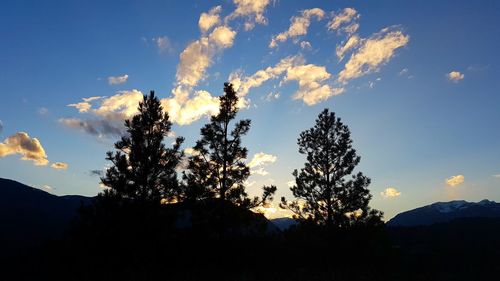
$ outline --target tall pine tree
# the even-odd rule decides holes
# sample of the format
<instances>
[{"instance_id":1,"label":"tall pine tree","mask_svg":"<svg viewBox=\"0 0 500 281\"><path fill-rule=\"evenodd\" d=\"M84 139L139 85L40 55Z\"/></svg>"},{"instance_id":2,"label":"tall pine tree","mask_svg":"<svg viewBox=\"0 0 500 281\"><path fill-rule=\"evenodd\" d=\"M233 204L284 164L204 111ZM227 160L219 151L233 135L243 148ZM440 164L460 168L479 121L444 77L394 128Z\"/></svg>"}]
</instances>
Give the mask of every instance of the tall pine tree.
<instances>
[{"instance_id":1,"label":"tall pine tree","mask_svg":"<svg viewBox=\"0 0 500 281\"><path fill-rule=\"evenodd\" d=\"M264 187L264 193L261 199L257 197L250 199L246 193L244 183L250 174L249 168L245 163L247 156L248 150L241 145L241 138L249 132L251 120L247 119L237 121L232 129L230 124L235 118L238 111L238 96L230 83L224 83L224 93L220 98L219 113L211 117L210 123L201 128L201 138L193 148L193 154L189 159L188 170L183 174L186 185L185 196L189 199L194 200L212 198L219 198L247 208L251 208L271 200L276 189L274 186Z\"/></svg>"},{"instance_id":2,"label":"tall pine tree","mask_svg":"<svg viewBox=\"0 0 500 281\"><path fill-rule=\"evenodd\" d=\"M300 171L295 170L293 174L295 178L295 185L290 188L297 200L289 202L282 196L281 207L290 209L299 219L309 220L321 225L343 227L360 222L375 222L380 221L381 212L369 208L368 204L371 198L368 188L371 180L360 172L349 177L360 161L360 158L352 147L352 142L348 127L342 123L340 118L336 118L334 113L326 109L317 118L315 126L301 133L298 139L299 153L306 155L306 164Z\"/></svg>"},{"instance_id":3,"label":"tall pine tree","mask_svg":"<svg viewBox=\"0 0 500 281\"><path fill-rule=\"evenodd\" d=\"M169 120L168 114L163 112L160 102L152 90L149 96L145 95L138 108L139 113L130 120L125 121L127 135L122 137L115 145L116 152L108 152L106 159L112 162L112 166L107 170L105 175L101 180L104 185L110 188L107 194L123 198L146 202L160 203L161 199L170 200L174 199L179 189L179 183L177 177L176 168L183 154L180 148L184 138L178 137L172 148L166 148L163 142L165 137L170 133L172 124Z\"/></svg>"}]
</instances>

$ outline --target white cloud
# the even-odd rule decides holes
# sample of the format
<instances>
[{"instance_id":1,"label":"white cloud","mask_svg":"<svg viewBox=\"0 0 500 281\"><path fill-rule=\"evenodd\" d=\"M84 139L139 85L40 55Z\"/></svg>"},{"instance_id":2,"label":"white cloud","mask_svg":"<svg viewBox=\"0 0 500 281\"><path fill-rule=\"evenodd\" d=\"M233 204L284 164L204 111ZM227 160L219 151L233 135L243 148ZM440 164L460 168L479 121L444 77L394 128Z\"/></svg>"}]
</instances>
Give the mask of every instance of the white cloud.
<instances>
[{"instance_id":1,"label":"white cloud","mask_svg":"<svg viewBox=\"0 0 500 281\"><path fill-rule=\"evenodd\" d=\"M342 27L342 30L350 34L355 33L360 26L356 23L351 23L356 20L359 19L359 15L355 9L351 8L344 8L341 12L335 13L330 21L327 25L328 30L340 30Z\"/></svg>"},{"instance_id":2,"label":"white cloud","mask_svg":"<svg viewBox=\"0 0 500 281\"><path fill-rule=\"evenodd\" d=\"M159 52L162 53L166 52L168 53L172 53L173 51L172 43L171 43L170 39L166 36L163 36L159 37L153 38L153 40L157 47Z\"/></svg>"},{"instance_id":3,"label":"white cloud","mask_svg":"<svg viewBox=\"0 0 500 281\"><path fill-rule=\"evenodd\" d=\"M264 15L266 9L270 2L270 0L233 0L233 2L236 6L236 9L229 15L225 19L226 22L232 19L240 17L244 17L246 20L244 26L246 31L253 29L256 23L261 24L267 24L267 20Z\"/></svg>"},{"instance_id":4,"label":"white cloud","mask_svg":"<svg viewBox=\"0 0 500 281\"><path fill-rule=\"evenodd\" d=\"M180 61L177 67L176 78L176 82L172 91L172 96L161 100L164 108L169 114L172 121L181 125L189 124L205 116L218 113L218 98L212 96L208 91L194 91L194 87L198 85L200 81L206 78L206 71L212 65L214 56L233 45L237 33L226 24L220 26L219 14L222 8L219 6L213 8L207 13L202 14L198 23L203 34L200 38L190 43L180 54ZM213 28L210 34L204 34L208 31Z\"/></svg>"},{"instance_id":5,"label":"white cloud","mask_svg":"<svg viewBox=\"0 0 500 281\"><path fill-rule=\"evenodd\" d=\"M297 99L302 99L307 105L313 105L327 99L332 96L340 94L344 91L344 88L337 88L327 84L327 80L331 78L331 74L327 72L325 67L313 65L313 64L304 65L304 59L300 56L291 56L283 59L274 66L267 67L267 69L259 70L250 76L244 77L238 72L232 72L228 79L232 84L240 96L246 96L251 88L260 86L269 79L274 79L286 74L282 82L286 82L294 80L299 83L299 88L292 98Z\"/></svg>"},{"instance_id":6,"label":"white cloud","mask_svg":"<svg viewBox=\"0 0 500 281\"><path fill-rule=\"evenodd\" d=\"M266 166L277 161L277 157L273 155L261 152L257 153L257 155L256 153L248 164L248 166L251 170L251 174L256 174L264 176L270 174L263 168Z\"/></svg>"},{"instance_id":7,"label":"white cloud","mask_svg":"<svg viewBox=\"0 0 500 281\"><path fill-rule=\"evenodd\" d=\"M462 73L458 71L452 71L446 75L449 80L455 83L457 83L461 80L464 79L465 75Z\"/></svg>"},{"instance_id":8,"label":"white cloud","mask_svg":"<svg viewBox=\"0 0 500 281\"><path fill-rule=\"evenodd\" d=\"M252 75L243 78L241 73L234 72L229 76L228 80L233 84L234 88L238 93L239 95L243 96L247 95L250 89L254 87L259 87L265 82L270 79L274 79L278 77L287 71L291 67L303 63L303 58L299 56L294 56L290 57L287 57L283 59L278 63L274 66L270 66L263 70L259 70Z\"/></svg>"},{"instance_id":9,"label":"white cloud","mask_svg":"<svg viewBox=\"0 0 500 281\"><path fill-rule=\"evenodd\" d=\"M359 37L360 36L354 35L348 39L344 45L338 45L336 48L336 54L340 62L343 59L345 54L350 50L358 46L361 41Z\"/></svg>"},{"instance_id":10,"label":"white cloud","mask_svg":"<svg viewBox=\"0 0 500 281\"><path fill-rule=\"evenodd\" d=\"M18 154L22 155L22 160L28 160L33 161L35 165L41 166L45 166L49 163L45 151L40 142L37 138L31 138L27 133L23 132L19 132L7 138L2 142L0 144L0 158L5 157L9 155Z\"/></svg>"},{"instance_id":11,"label":"white cloud","mask_svg":"<svg viewBox=\"0 0 500 281\"><path fill-rule=\"evenodd\" d=\"M347 83L347 81L373 72L378 71L379 67L391 59L394 55L395 50L406 45L409 41L409 36L394 27L381 29L381 31L373 35L369 39L364 39L361 45L345 64L344 69L339 73L338 82Z\"/></svg>"},{"instance_id":12,"label":"white cloud","mask_svg":"<svg viewBox=\"0 0 500 281\"><path fill-rule=\"evenodd\" d=\"M392 198L397 197L401 195L401 192L400 192L396 189L392 187L389 187L384 190L384 191L380 193L381 195L382 196L386 198Z\"/></svg>"},{"instance_id":13,"label":"white cloud","mask_svg":"<svg viewBox=\"0 0 500 281\"><path fill-rule=\"evenodd\" d=\"M108 84L111 85L116 85L125 83L128 79L130 77L126 74L125 74L121 76L112 76L108 77Z\"/></svg>"},{"instance_id":14,"label":"white cloud","mask_svg":"<svg viewBox=\"0 0 500 281\"><path fill-rule=\"evenodd\" d=\"M209 92L201 90L195 92L191 98L180 102L178 98L166 98L161 100L163 109L168 113L171 121L181 125L186 125L198 120L204 116L217 115L219 110L219 100L217 97L213 97Z\"/></svg>"},{"instance_id":15,"label":"white cloud","mask_svg":"<svg viewBox=\"0 0 500 281\"><path fill-rule=\"evenodd\" d=\"M210 35L209 39L213 42L219 47L222 48L227 48L232 46L236 35L236 32L232 30L227 26L218 26L220 27L216 27Z\"/></svg>"},{"instance_id":16,"label":"white cloud","mask_svg":"<svg viewBox=\"0 0 500 281\"><path fill-rule=\"evenodd\" d=\"M207 32L209 30L220 22L220 18L219 15L222 9L222 7L220 6L216 6L211 9L208 13L202 13L200 16L198 24L201 31L203 33Z\"/></svg>"},{"instance_id":17,"label":"white cloud","mask_svg":"<svg viewBox=\"0 0 500 281\"><path fill-rule=\"evenodd\" d=\"M103 98L102 96L94 96L96 97L82 98L83 102L72 104L67 105L70 107L75 107L81 113L87 112L92 106L91 103L93 101Z\"/></svg>"},{"instance_id":18,"label":"white cloud","mask_svg":"<svg viewBox=\"0 0 500 281\"><path fill-rule=\"evenodd\" d=\"M299 36L306 35L309 27L311 23L311 19L314 18L319 21L323 18L325 14L324 11L318 8L303 10L299 16L295 16L291 18L291 24L287 31L280 33L272 38L271 42L269 43L269 47L272 48L277 47L278 42L283 42L290 38L298 37Z\"/></svg>"},{"instance_id":19,"label":"white cloud","mask_svg":"<svg viewBox=\"0 0 500 281\"><path fill-rule=\"evenodd\" d=\"M86 119L74 118L60 118L59 122L67 127L79 129L85 132L100 138L104 137L117 136L123 135L124 131L123 121L134 116L137 112L138 104L143 98L143 93L135 89L130 91L118 91L115 95L108 97L97 97L83 98L83 102L68 105L68 106L77 108L80 113L89 113L93 118Z\"/></svg>"},{"instance_id":20,"label":"white cloud","mask_svg":"<svg viewBox=\"0 0 500 281\"><path fill-rule=\"evenodd\" d=\"M191 43L186 47L180 55L180 61L178 66L176 76L178 84L192 87L197 85L200 80L204 77L206 69L210 66L213 50L210 45L207 37L203 37Z\"/></svg>"},{"instance_id":21,"label":"white cloud","mask_svg":"<svg viewBox=\"0 0 500 281\"><path fill-rule=\"evenodd\" d=\"M331 77L331 74L327 72L325 67L311 64L306 65L295 66L288 69L286 77L284 79L285 83L287 81L296 80L299 84L299 88L292 98L297 99L301 99L308 105L313 105L325 100L332 96L340 94L345 90L342 88L334 88L324 82Z\"/></svg>"},{"instance_id":22,"label":"white cloud","mask_svg":"<svg viewBox=\"0 0 500 281\"><path fill-rule=\"evenodd\" d=\"M255 154L252 159L248 164L249 167L252 168L259 166L263 166L269 164L269 163L273 163L277 161L277 157L273 155L261 152L260 152L256 154Z\"/></svg>"},{"instance_id":23,"label":"white cloud","mask_svg":"<svg viewBox=\"0 0 500 281\"><path fill-rule=\"evenodd\" d=\"M464 182L464 176L462 175L454 175L456 176L452 176L446 179L445 182L448 186L452 186L452 187L460 184Z\"/></svg>"},{"instance_id":24,"label":"white cloud","mask_svg":"<svg viewBox=\"0 0 500 281\"><path fill-rule=\"evenodd\" d=\"M96 114L100 116L104 117L108 119L118 119L122 120L126 118L130 118L137 113L138 107L139 102L143 100L143 94L140 90L132 89L134 90L119 91L114 95L109 97L101 98L100 101L100 106L92 111Z\"/></svg>"},{"instance_id":25,"label":"white cloud","mask_svg":"<svg viewBox=\"0 0 500 281\"><path fill-rule=\"evenodd\" d=\"M66 170L68 168L68 164L63 162L56 162L52 164L51 163L51 168L53 168L59 170Z\"/></svg>"},{"instance_id":26,"label":"white cloud","mask_svg":"<svg viewBox=\"0 0 500 281\"><path fill-rule=\"evenodd\" d=\"M493 177L498 178L500 178L500 174L495 174L497 175L493 175Z\"/></svg>"}]
</instances>

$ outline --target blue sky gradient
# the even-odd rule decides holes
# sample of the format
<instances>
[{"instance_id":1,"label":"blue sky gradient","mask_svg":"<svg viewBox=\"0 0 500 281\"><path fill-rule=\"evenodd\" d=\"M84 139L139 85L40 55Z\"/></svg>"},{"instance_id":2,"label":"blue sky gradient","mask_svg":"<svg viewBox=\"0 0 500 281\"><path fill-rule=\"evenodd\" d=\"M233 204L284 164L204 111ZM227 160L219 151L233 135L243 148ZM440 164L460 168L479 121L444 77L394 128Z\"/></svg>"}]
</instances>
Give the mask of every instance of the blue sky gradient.
<instances>
[{"instance_id":1,"label":"blue sky gradient","mask_svg":"<svg viewBox=\"0 0 500 281\"><path fill-rule=\"evenodd\" d=\"M385 212L387 219L402 211L433 202L460 199L476 201L484 198L500 201L500 170L500 79L498 51L500 47L500 3L495 1L275 1L266 6L263 12L267 24L256 22L252 30L244 30L249 17L238 17L223 24L223 18L235 11L237 4L229 1L3 1L0 5L0 119L4 127L0 131L0 142L21 131L38 139L51 163L44 166L34 165L34 161L23 161L20 153L0 156L0 177L14 179L37 187L50 186L52 193L94 195L101 191L98 178L89 174L91 170L103 169L107 164L104 157L118 136L98 137L64 125L61 118L86 118L78 110L67 105L81 102L83 98L99 96L111 97L119 91L138 90L145 94L154 89L160 98L172 98L181 53L202 35L198 23L201 14L221 4L221 25L229 26L236 34L231 46L215 52L203 76L190 91L205 90L215 97L222 93L223 83L234 73L246 76L276 64L285 57L298 56L308 64L324 67L331 76L327 82L333 87L344 87L344 92L311 105L292 97L299 87L297 81L282 82L284 74L248 91L249 106L240 110L239 118L252 118L252 127L243 144L248 147L250 157L260 152L276 156L276 162L261 166L269 173L265 176L254 174L249 180L251 194L257 194L264 183L278 185L277 197L292 195L286 183L293 179L291 172L302 167L304 159L298 152L296 141L300 132L312 126L316 117L323 108L330 108L350 127L355 147L362 159L358 169L371 178L372 206ZM334 51L351 35L327 29L326 24L346 8L353 8L359 14L357 35L368 40L387 26L410 38L404 46L396 48L388 60L378 65L375 70L342 84L336 80L346 63L358 50L352 49L340 62ZM275 49L268 46L272 37L288 29L292 18L304 10L318 7L326 13L322 20L312 19L307 34L279 43ZM199 137L199 128L208 120L206 116L189 124L174 124L173 131L186 139L184 148L192 146ZM125 75L129 78L122 84L110 85L107 78ZM380 194L390 186L400 192L399 196L385 197ZM464 181L451 187L446 178L463 175ZM68 169L59 170L49 167L54 162L68 163ZM447 75L454 70L464 78L452 80ZM165 38L168 42L160 49L155 38ZM300 42L308 41L312 47L301 48ZM270 94L280 93L278 98L265 98Z\"/></svg>"}]
</instances>

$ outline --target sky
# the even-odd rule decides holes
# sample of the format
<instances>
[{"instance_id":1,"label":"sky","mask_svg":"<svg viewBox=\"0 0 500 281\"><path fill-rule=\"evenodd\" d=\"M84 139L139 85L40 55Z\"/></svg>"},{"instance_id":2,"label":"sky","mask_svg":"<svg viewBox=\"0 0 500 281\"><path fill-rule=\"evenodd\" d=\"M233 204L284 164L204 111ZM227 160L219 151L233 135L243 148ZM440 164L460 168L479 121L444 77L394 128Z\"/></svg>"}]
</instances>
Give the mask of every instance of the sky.
<instances>
[{"instance_id":1,"label":"sky","mask_svg":"<svg viewBox=\"0 0 500 281\"><path fill-rule=\"evenodd\" d=\"M173 133L186 138L183 148L188 152L199 137L199 130L217 110L217 100L226 81L233 83L241 99L239 118L251 118L252 126L243 143L249 150L248 164L253 172L246 185L250 195L258 195L263 185L275 184L278 190L275 198L293 199L289 188L293 170L303 168L304 156L298 153L297 138L301 132L313 126L316 117L325 107L334 111L351 130L353 145L362 159L357 169L371 178L372 207L384 211L386 220L400 212L438 201L487 199L500 201L500 55L500 1L274 1L268 0L184 1L12 1L0 3L0 177L13 179L58 195L75 194L93 196L103 190L95 173L109 167L104 155L123 132L123 120L132 116L142 95L154 90L174 123ZM269 216L284 215L279 209L269 208Z\"/></svg>"}]
</instances>

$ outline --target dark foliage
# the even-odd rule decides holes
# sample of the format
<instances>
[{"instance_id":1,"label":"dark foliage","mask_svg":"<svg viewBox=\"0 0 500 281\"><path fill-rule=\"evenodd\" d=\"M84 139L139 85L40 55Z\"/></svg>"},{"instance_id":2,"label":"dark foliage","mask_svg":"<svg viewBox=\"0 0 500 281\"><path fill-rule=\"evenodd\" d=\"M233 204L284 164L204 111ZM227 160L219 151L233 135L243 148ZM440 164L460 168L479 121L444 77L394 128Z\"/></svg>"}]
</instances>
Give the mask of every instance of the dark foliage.
<instances>
[{"instance_id":1,"label":"dark foliage","mask_svg":"<svg viewBox=\"0 0 500 281\"><path fill-rule=\"evenodd\" d=\"M160 102L152 90L150 95L144 97L138 108L139 113L130 120L126 120L125 124L128 135L122 137L115 145L116 153L108 152L106 159L112 162L112 167L107 169L105 177L101 178L102 183L111 189L105 192L105 196L115 196L121 198L160 203L161 199L170 200L175 198L179 191L179 184L177 178L176 168L183 154L180 149L183 138L177 138L172 148L166 148L163 142L171 129L171 124L168 114L163 112Z\"/></svg>"},{"instance_id":2,"label":"dark foliage","mask_svg":"<svg viewBox=\"0 0 500 281\"><path fill-rule=\"evenodd\" d=\"M305 166L300 171L295 170L293 174L295 178L295 185L290 189L298 200L289 203L282 197L281 207L291 209L300 220L310 220L317 224L330 226L343 227L359 223L380 224L381 213L375 210L371 210L368 205L371 196L367 187L371 180L360 172L347 179L361 160L353 148L348 127L342 123L340 118L336 118L334 113L326 109L319 115L314 127L301 133L298 140L299 152L307 156Z\"/></svg>"}]
</instances>

